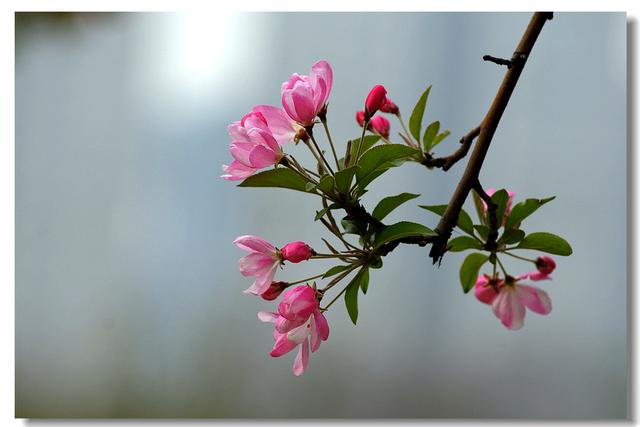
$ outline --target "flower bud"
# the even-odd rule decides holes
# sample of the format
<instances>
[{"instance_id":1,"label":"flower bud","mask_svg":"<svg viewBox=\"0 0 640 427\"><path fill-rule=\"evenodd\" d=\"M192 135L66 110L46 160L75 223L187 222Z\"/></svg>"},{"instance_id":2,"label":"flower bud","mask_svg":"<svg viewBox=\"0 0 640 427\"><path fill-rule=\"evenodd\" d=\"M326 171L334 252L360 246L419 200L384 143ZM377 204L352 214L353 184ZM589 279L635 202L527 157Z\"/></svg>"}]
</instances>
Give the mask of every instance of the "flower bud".
<instances>
[{"instance_id":1,"label":"flower bud","mask_svg":"<svg viewBox=\"0 0 640 427\"><path fill-rule=\"evenodd\" d=\"M364 118L365 114L364 111L358 111L356 114L356 120L359 126L362 127L364 124Z\"/></svg>"},{"instance_id":2,"label":"flower bud","mask_svg":"<svg viewBox=\"0 0 640 427\"><path fill-rule=\"evenodd\" d=\"M380 135L385 138L389 138L390 128L390 122L385 118L379 115L377 115L370 120L370 124L372 131Z\"/></svg>"},{"instance_id":3,"label":"flower bud","mask_svg":"<svg viewBox=\"0 0 640 427\"><path fill-rule=\"evenodd\" d=\"M276 299L289 285L289 283L280 281L278 282L272 282L268 289L263 293L262 292L261 296L264 300L271 301Z\"/></svg>"},{"instance_id":4,"label":"flower bud","mask_svg":"<svg viewBox=\"0 0 640 427\"><path fill-rule=\"evenodd\" d=\"M383 112L397 115L398 113L399 115L399 109L397 105L392 101L388 98L386 98L385 103L380 107L380 111Z\"/></svg>"},{"instance_id":5,"label":"flower bud","mask_svg":"<svg viewBox=\"0 0 640 427\"><path fill-rule=\"evenodd\" d=\"M386 101L386 94L387 92L383 85L375 85L370 91L365 101L365 119L371 118L384 104Z\"/></svg>"},{"instance_id":6,"label":"flower bud","mask_svg":"<svg viewBox=\"0 0 640 427\"><path fill-rule=\"evenodd\" d=\"M543 274L548 275L552 273L556 269L556 265L555 261L551 258L547 256L541 256L536 259L536 266L539 272Z\"/></svg>"},{"instance_id":7,"label":"flower bud","mask_svg":"<svg viewBox=\"0 0 640 427\"><path fill-rule=\"evenodd\" d=\"M313 250L305 243L301 241L295 241L287 244L282 248L281 252L284 259L293 263L296 263L307 260L314 254Z\"/></svg>"}]
</instances>

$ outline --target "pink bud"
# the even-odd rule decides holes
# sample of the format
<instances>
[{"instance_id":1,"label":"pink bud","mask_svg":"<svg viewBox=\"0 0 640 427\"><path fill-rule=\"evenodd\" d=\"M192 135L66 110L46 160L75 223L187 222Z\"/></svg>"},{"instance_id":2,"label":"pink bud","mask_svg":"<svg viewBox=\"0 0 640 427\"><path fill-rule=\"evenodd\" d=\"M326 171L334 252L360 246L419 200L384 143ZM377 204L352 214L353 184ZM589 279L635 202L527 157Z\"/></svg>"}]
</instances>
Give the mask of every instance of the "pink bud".
<instances>
[{"instance_id":1,"label":"pink bud","mask_svg":"<svg viewBox=\"0 0 640 427\"><path fill-rule=\"evenodd\" d=\"M362 127L364 124L364 115L365 117L364 111L358 111L356 114L356 120L360 127Z\"/></svg>"},{"instance_id":2,"label":"pink bud","mask_svg":"<svg viewBox=\"0 0 640 427\"><path fill-rule=\"evenodd\" d=\"M281 251L284 259L293 263L296 263L307 260L313 255L313 250L305 243L301 241L295 241L287 244L283 247Z\"/></svg>"},{"instance_id":3,"label":"pink bud","mask_svg":"<svg viewBox=\"0 0 640 427\"><path fill-rule=\"evenodd\" d=\"M286 282L279 281L281 282L272 282L270 286L261 296L264 300L271 301L276 299L276 298L290 285Z\"/></svg>"},{"instance_id":4,"label":"pink bud","mask_svg":"<svg viewBox=\"0 0 640 427\"><path fill-rule=\"evenodd\" d=\"M365 117L369 118L383 106L386 101L386 94L387 92L383 85L375 85L370 91L365 101Z\"/></svg>"},{"instance_id":5,"label":"pink bud","mask_svg":"<svg viewBox=\"0 0 640 427\"><path fill-rule=\"evenodd\" d=\"M372 131L380 135L385 138L389 138L390 128L390 123L387 119L379 115L374 117L370 120L370 124Z\"/></svg>"},{"instance_id":6,"label":"pink bud","mask_svg":"<svg viewBox=\"0 0 640 427\"><path fill-rule=\"evenodd\" d=\"M399 109L397 105L387 97L384 104L380 107L380 111L383 112L397 115L398 113L399 115Z\"/></svg>"},{"instance_id":7,"label":"pink bud","mask_svg":"<svg viewBox=\"0 0 640 427\"><path fill-rule=\"evenodd\" d=\"M547 256L542 256L537 258L536 262L536 266L539 272L543 274L548 275L552 273L556 269L556 265L555 261L551 258Z\"/></svg>"}]
</instances>

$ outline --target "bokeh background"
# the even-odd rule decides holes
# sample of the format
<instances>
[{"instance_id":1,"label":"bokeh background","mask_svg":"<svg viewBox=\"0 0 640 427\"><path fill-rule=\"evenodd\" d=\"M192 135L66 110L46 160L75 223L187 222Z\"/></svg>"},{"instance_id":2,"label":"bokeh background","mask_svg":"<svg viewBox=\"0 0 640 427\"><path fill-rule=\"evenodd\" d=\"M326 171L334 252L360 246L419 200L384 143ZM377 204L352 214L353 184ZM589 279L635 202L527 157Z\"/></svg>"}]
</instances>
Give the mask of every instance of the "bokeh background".
<instances>
[{"instance_id":1,"label":"bokeh background","mask_svg":"<svg viewBox=\"0 0 640 427\"><path fill-rule=\"evenodd\" d=\"M16 417L277 417L624 418L627 410L626 243L626 16L622 13L559 13L544 28L496 134L480 177L485 186L512 188L517 198L558 196L528 221L526 230L556 232L571 242L575 255L560 259L553 281L541 284L553 299L553 312L545 318L529 312L522 331L507 331L484 304L461 292L457 270L464 255L448 254L439 269L429 263L424 249L403 245L386 258L384 269L373 271L368 294L360 299L360 323L354 328L341 303L328 312L332 337L311 357L309 371L298 379L291 374L292 355L271 359L272 329L256 320L256 312L274 305L241 293L251 282L238 273L236 262L244 254L230 243L238 234L255 234L279 244L300 238L319 248L325 230L312 220L317 199L280 189L240 189L220 179L222 163L229 163L227 127L257 104L279 104L280 85L292 72L307 73L314 60L326 58L335 68L329 120L338 144L360 135L353 117L371 86L382 82L407 116L424 87L434 84L425 120L439 119L453 135L439 146L441 155L454 149L457 139L481 121L506 70L480 59L485 53L509 58L530 17L525 13L249 13L232 15L222 13L16 14ZM419 204L447 203L464 166L460 163L447 174L408 164L381 177L363 200L370 209L385 195L408 191L422 194ZM410 202L394 212L388 221L407 219L435 226L437 218ZM332 264L310 262L291 266L277 275L284 280L307 277ZM505 260L513 271L527 271L530 266Z\"/></svg>"}]
</instances>

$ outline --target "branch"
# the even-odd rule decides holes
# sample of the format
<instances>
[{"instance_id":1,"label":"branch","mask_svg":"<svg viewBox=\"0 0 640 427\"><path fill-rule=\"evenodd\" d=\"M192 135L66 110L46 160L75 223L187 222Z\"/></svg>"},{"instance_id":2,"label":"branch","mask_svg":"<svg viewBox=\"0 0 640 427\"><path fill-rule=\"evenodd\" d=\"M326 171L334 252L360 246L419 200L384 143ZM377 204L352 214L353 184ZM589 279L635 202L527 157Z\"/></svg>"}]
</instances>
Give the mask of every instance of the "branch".
<instances>
[{"instance_id":1,"label":"branch","mask_svg":"<svg viewBox=\"0 0 640 427\"><path fill-rule=\"evenodd\" d=\"M422 164L428 167L436 167L441 168L445 171L447 171L458 161L466 156L474 139L480 134L481 128L479 125L460 139L461 146L453 153L447 157L435 158L425 152L425 157L421 163Z\"/></svg>"},{"instance_id":2,"label":"branch","mask_svg":"<svg viewBox=\"0 0 640 427\"><path fill-rule=\"evenodd\" d=\"M491 141L525 64L542 29L547 20L553 17L552 12L535 12L532 17L514 53L511 66L506 73L501 85L486 115L481 124L478 139L463 175L442 217L435 230L438 234L438 238L434 241L429 254L434 264L440 260L444 254L448 240L457 222L458 217L464 203L470 191L478 180L479 174L485 157L488 151Z\"/></svg>"}]
</instances>

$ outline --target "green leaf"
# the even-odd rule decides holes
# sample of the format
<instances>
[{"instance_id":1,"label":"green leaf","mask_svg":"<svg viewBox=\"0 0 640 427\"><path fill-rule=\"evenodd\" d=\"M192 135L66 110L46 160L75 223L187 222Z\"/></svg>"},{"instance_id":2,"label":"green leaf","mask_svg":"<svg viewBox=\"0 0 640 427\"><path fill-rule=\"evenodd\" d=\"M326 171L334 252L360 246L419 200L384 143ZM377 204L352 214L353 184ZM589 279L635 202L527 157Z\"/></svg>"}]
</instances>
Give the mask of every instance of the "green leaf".
<instances>
[{"instance_id":1,"label":"green leaf","mask_svg":"<svg viewBox=\"0 0 640 427\"><path fill-rule=\"evenodd\" d=\"M384 227L375 234L373 245L375 249L390 241L412 236L421 236L425 237L437 235L434 231L420 224L404 221Z\"/></svg>"},{"instance_id":2,"label":"green leaf","mask_svg":"<svg viewBox=\"0 0 640 427\"><path fill-rule=\"evenodd\" d=\"M322 279L333 276L346 270L351 267L349 266L351 265L339 265L333 267L326 271L322 277Z\"/></svg>"},{"instance_id":3,"label":"green leaf","mask_svg":"<svg viewBox=\"0 0 640 427\"><path fill-rule=\"evenodd\" d=\"M485 208L482 200L475 190L471 191L473 199L473 200L477 215L479 219L482 224L485 224L485 214L484 216Z\"/></svg>"},{"instance_id":4,"label":"green leaf","mask_svg":"<svg viewBox=\"0 0 640 427\"><path fill-rule=\"evenodd\" d=\"M335 177L335 181L336 187L340 193L345 194L349 192L353 178L359 166L352 166L350 167L336 172Z\"/></svg>"},{"instance_id":5,"label":"green leaf","mask_svg":"<svg viewBox=\"0 0 640 427\"><path fill-rule=\"evenodd\" d=\"M517 229L506 229L503 234L500 238L498 242L508 244L515 244L523 240L525 236L525 232L521 230Z\"/></svg>"},{"instance_id":6,"label":"green leaf","mask_svg":"<svg viewBox=\"0 0 640 427\"><path fill-rule=\"evenodd\" d=\"M462 230L471 235L473 235L473 224L471 218L467 212L463 209L461 209L457 222L457 226ZM445 210L446 212L447 205L418 205L422 208L430 211L440 216L444 215Z\"/></svg>"},{"instance_id":7,"label":"green leaf","mask_svg":"<svg viewBox=\"0 0 640 427\"><path fill-rule=\"evenodd\" d=\"M368 288L369 273L368 275L368 267L364 266L351 281L347 286L345 294L345 304L350 318L355 325L358 317L358 292L361 287L364 280L366 280L365 288Z\"/></svg>"},{"instance_id":8,"label":"green leaf","mask_svg":"<svg viewBox=\"0 0 640 427\"><path fill-rule=\"evenodd\" d=\"M432 143L431 148L432 149L434 148L441 142L450 135L450 131L449 130L445 130L445 131L436 136Z\"/></svg>"},{"instance_id":9,"label":"green leaf","mask_svg":"<svg viewBox=\"0 0 640 427\"><path fill-rule=\"evenodd\" d=\"M533 198L527 199L515 205L512 209L506 220L505 228L509 229L512 228L518 228L520 223L526 218L535 212L541 206L555 199L555 196L543 199L535 199Z\"/></svg>"},{"instance_id":10,"label":"green leaf","mask_svg":"<svg viewBox=\"0 0 640 427\"><path fill-rule=\"evenodd\" d=\"M572 254L572 249L568 242L559 236L550 233L542 232L536 232L528 235L524 238L516 248L521 249L531 249L562 256L567 256Z\"/></svg>"},{"instance_id":11,"label":"green leaf","mask_svg":"<svg viewBox=\"0 0 640 427\"><path fill-rule=\"evenodd\" d=\"M365 269L361 275L360 282L360 287L365 295L368 289L369 279L369 268Z\"/></svg>"},{"instance_id":12,"label":"green leaf","mask_svg":"<svg viewBox=\"0 0 640 427\"><path fill-rule=\"evenodd\" d=\"M482 253L472 253L466 257L460 269L460 280L464 293L468 293L474 286L478 276L480 268L490 258Z\"/></svg>"},{"instance_id":13,"label":"green leaf","mask_svg":"<svg viewBox=\"0 0 640 427\"><path fill-rule=\"evenodd\" d=\"M508 191L502 189L495 192L491 197L492 202L497 205L496 213L497 223L498 228L502 226L504 215L509 198Z\"/></svg>"},{"instance_id":14,"label":"green leaf","mask_svg":"<svg viewBox=\"0 0 640 427\"><path fill-rule=\"evenodd\" d=\"M330 175L324 175L320 180L318 186L317 184L317 188L321 190L322 192L332 194L334 189L334 185L335 183L334 178Z\"/></svg>"},{"instance_id":15,"label":"green leaf","mask_svg":"<svg viewBox=\"0 0 640 427\"><path fill-rule=\"evenodd\" d=\"M372 216L377 219L381 221L383 219L391 212L402 204L408 201L421 196L418 194L406 193L402 193L395 196L386 197L379 202L372 212Z\"/></svg>"},{"instance_id":16,"label":"green leaf","mask_svg":"<svg viewBox=\"0 0 640 427\"><path fill-rule=\"evenodd\" d=\"M341 220L341 224L344 229L346 234L352 234L361 235L361 236L365 234L367 229L367 223L363 221L354 219L349 219L346 217Z\"/></svg>"},{"instance_id":17,"label":"green leaf","mask_svg":"<svg viewBox=\"0 0 640 427\"><path fill-rule=\"evenodd\" d=\"M416 154L417 150L413 148L400 144L388 144L374 147L361 156L356 173L358 187L363 189L372 181L387 170L390 166L396 166L403 161Z\"/></svg>"},{"instance_id":18,"label":"green leaf","mask_svg":"<svg viewBox=\"0 0 640 427\"><path fill-rule=\"evenodd\" d=\"M469 249L476 249L481 250L483 247L482 243L478 241L478 240L468 236L460 236L450 240L447 245L448 250L451 252L460 252Z\"/></svg>"},{"instance_id":19,"label":"green leaf","mask_svg":"<svg viewBox=\"0 0 640 427\"><path fill-rule=\"evenodd\" d=\"M433 146L433 142L437 136L439 131L440 125L440 121L433 121L427 128L423 137L423 144L425 152L428 153L430 152Z\"/></svg>"},{"instance_id":20,"label":"green leaf","mask_svg":"<svg viewBox=\"0 0 640 427\"><path fill-rule=\"evenodd\" d=\"M316 211L316 217L315 215L314 221L316 221L323 217L329 210L337 209L340 206L334 203L333 203L325 208L324 208L319 211Z\"/></svg>"},{"instance_id":21,"label":"green leaf","mask_svg":"<svg viewBox=\"0 0 640 427\"><path fill-rule=\"evenodd\" d=\"M307 192L306 187L307 181L294 172L289 169L283 168L276 168L261 172L247 178L237 186L242 187L270 187L285 188L305 192Z\"/></svg>"},{"instance_id":22,"label":"green leaf","mask_svg":"<svg viewBox=\"0 0 640 427\"><path fill-rule=\"evenodd\" d=\"M363 141L361 151L360 150L361 155L375 145L382 138L378 135L366 135ZM351 162L354 163L356 154L358 148L358 144L361 138L357 138L357 139L349 141L351 144Z\"/></svg>"},{"instance_id":23,"label":"green leaf","mask_svg":"<svg viewBox=\"0 0 640 427\"><path fill-rule=\"evenodd\" d=\"M431 85L430 85L421 96L415 106L411 114L409 121L409 129L416 141L420 141L421 127L424 114L427 102L428 97L431 89Z\"/></svg>"},{"instance_id":24,"label":"green leaf","mask_svg":"<svg viewBox=\"0 0 640 427\"><path fill-rule=\"evenodd\" d=\"M487 226L481 225L474 225L474 228L477 232L482 240L485 241L488 239L489 228Z\"/></svg>"}]
</instances>

